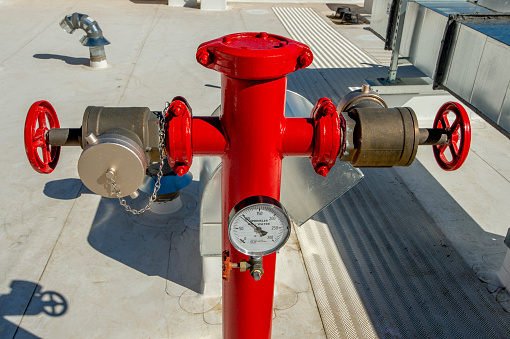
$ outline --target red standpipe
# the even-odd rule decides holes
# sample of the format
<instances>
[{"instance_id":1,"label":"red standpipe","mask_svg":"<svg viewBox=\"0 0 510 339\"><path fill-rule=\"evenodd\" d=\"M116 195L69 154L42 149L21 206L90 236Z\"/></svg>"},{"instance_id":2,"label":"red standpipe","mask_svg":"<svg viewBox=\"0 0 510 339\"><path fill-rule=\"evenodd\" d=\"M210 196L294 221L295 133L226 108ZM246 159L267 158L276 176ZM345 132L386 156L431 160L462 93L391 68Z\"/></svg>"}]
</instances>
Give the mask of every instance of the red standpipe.
<instances>
[{"instance_id":1,"label":"red standpipe","mask_svg":"<svg viewBox=\"0 0 510 339\"><path fill-rule=\"evenodd\" d=\"M193 155L220 155L222 159L222 248L229 253L231 262L238 262L249 257L237 251L231 244L228 237L228 215L235 204L248 197L258 195L268 196L280 200L281 168L283 156L311 156L313 149L314 119L299 118L286 119L284 115L286 84L286 74L308 66L312 61L312 54L307 46L280 36L263 33L241 33L227 36L200 45L197 52L197 61L206 67L221 72L221 95L222 113L219 118L192 118ZM271 338L276 252L263 257L264 275L257 282L248 272L230 271L229 281L223 281L223 337L228 338Z\"/></svg>"}]
</instances>

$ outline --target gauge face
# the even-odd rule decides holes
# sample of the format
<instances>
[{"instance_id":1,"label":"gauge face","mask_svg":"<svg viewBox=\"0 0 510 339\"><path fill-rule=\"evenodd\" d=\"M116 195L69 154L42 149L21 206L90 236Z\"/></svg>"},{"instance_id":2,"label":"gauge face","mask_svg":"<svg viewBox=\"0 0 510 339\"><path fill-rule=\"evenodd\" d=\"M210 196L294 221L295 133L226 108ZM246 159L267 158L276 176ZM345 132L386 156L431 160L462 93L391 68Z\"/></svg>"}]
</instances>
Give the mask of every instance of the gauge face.
<instances>
[{"instance_id":1,"label":"gauge face","mask_svg":"<svg viewBox=\"0 0 510 339\"><path fill-rule=\"evenodd\" d=\"M228 232L230 241L235 248L242 253L252 256L260 256L269 254L274 252L281 248L286 242L290 234L290 221L287 214L281 205L277 200L268 197L260 196L246 198L234 207L229 216L229 227Z\"/></svg>"}]
</instances>

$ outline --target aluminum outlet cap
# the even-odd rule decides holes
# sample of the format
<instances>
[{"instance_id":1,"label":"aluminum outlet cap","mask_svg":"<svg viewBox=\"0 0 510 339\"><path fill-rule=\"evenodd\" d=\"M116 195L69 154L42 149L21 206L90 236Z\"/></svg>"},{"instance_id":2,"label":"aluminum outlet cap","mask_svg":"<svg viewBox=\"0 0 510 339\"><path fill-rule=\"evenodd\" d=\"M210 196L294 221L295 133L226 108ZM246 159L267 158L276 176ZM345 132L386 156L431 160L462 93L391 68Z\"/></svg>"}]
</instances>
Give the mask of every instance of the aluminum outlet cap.
<instances>
[{"instance_id":1,"label":"aluminum outlet cap","mask_svg":"<svg viewBox=\"0 0 510 339\"><path fill-rule=\"evenodd\" d=\"M141 186L147 167L147 159L144 152L138 144L129 138L119 135L110 134L97 136L93 143L86 146L83 151L78 162L78 170L80 178L86 187L95 193L104 197L112 198L117 197L114 190L106 175L109 169L113 169L115 174L113 178L114 179L122 197L133 194Z\"/></svg>"}]
</instances>

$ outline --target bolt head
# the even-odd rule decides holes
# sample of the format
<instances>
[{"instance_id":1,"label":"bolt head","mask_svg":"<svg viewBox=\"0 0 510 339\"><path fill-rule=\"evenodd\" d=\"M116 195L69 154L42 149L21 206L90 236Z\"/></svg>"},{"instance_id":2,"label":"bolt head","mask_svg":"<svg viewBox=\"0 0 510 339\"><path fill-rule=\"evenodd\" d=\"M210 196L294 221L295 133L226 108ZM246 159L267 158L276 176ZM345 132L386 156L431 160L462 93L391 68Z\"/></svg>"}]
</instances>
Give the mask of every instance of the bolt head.
<instances>
[{"instance_id":1,"label":"bolt head","mask_svg":"<svg viewBox=\"0 0 510 339\"><path fill-rule=\"evenodd\" d=\"M169 111L175 116L180 116L183 112L183 110L182 103L178 102L179 101L174 101L170 107Z\"/></svg>"},{"instance_id":2,"label":"bolt head","mask_svg":"<svg viewBox=\"0 0 510 339\"><path fill-rule=\"evenodd\" d=\"M114 168L109 168L105 174L106 178L109 179L113 179L115 177L116 171Z\"/></svg>"},{"instance_id":3,"label":"bolt head","mask_svg":"<svg viewBox=\"0 0 510 339\"><path fill-rule=\"evenodd\" d=\"M323 166L319 167L316 171L316 173L324 177L326 177L329 171L327 167L326 166Z\"/></svg>"},{"instance_id":4,"label":"bolt head","mask_svg":"<svg viewBox=\"0 0 510 339\"><path fill-rule=\"evenodd\" d=\"M211 58L212 59L210 54L207 50L203 50L198 53L197 58L198 62L203 65L207 65L211 62Z\"/></svg>"},{"instance_id":5,"label":"bolt head","mask_svg":"<svg viewBox=\"0 0 510 339\"><path fill-rule=\"evenodd\" d=\"M181 177L185 174L187 173L187 168L184 166L181 166L177 167L176 171L175 171L178 176Z\"/></svg>"},{"instance_id":6,"label":"bolt head","mask_svg":"<svg viewBox=\"0 0 510 339\"><path fill-rule=\"evenodd\" d=\"M254 270L252 273L253 278L257 281L259 281L261 279L263 272L257 269L258 270Z\"/></svg>"},{"instance_id":7,"label":"bolt head","mask_svg":"<svg viewBox=\"0 0 510 339\"><path fill-rule=\"evenodd\" d=\"M324 111L325 115L333 115L336 111L336 109L332 103L328 104L325 108L324 106Z\"/></svg>"},{"instance_id":8,"label":"bolt head","mask_svg":"<svg viewBox=\"0 0 510 339\"><path fill-rule=\"evenodd\" d=\"M300 55L297 61L298 64L300 68L302 68L306 67L311 64L312 60L313 62L313 57L311 53L312 52L306 51Z\"/></svg>"}]
</instances>

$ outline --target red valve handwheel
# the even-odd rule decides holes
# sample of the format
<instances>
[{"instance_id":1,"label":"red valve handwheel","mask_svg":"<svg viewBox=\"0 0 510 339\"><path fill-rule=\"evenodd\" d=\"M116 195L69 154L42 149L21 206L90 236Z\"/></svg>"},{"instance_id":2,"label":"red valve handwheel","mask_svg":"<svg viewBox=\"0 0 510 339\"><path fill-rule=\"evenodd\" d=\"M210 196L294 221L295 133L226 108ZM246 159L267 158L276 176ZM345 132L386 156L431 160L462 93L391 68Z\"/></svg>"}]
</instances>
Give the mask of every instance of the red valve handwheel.
<instances>
[{"instance_id":1,"label":"red valve handwheel","mask_svg":"<svg viewBox=\"0 0 510 339\"><path fill-rule=\"evenodd\" d=\"M33 104L29 110L25 121L24 138L26 154L31 165L37 172L47 174L52 172L57 165L60 153L60 146L50 146L47 140L47 133L50 128L60 128L59 122L55 110L49 102L45 101L38 101ZM40 147L40 153L38 150Z\"/></svg>"},{"instance_id":2,"label":"red valve handwheel","mask_svg":"<svg viewBox=\"0 0 510 339\"><path fill-rule=\"evenodd\" d=\"M471 140L471 128L469 118L463 106L455 102L447 102L439 109L434 122L433 128L442 129L446 130L448 137L447 143L443 145L434 145L433 150L436 160L441 168L447 171L452 171L460 168L466 159L469 152ZM451 112L455 115L455 119L451 125L448 116ZM445 153L448 149L451 154L451 160L448 160Z\"/></svg>"}]
</instances>

